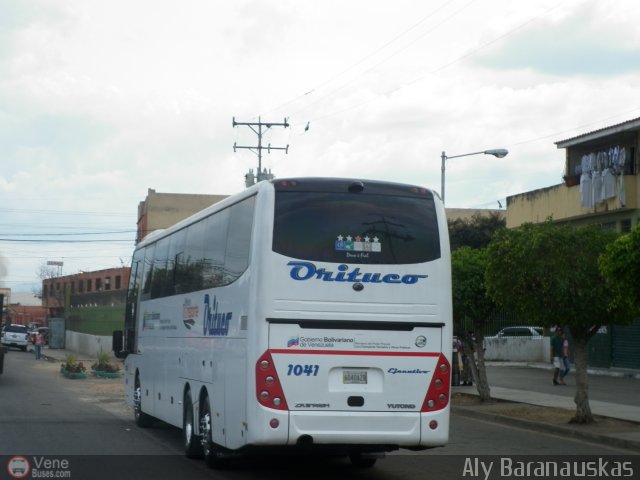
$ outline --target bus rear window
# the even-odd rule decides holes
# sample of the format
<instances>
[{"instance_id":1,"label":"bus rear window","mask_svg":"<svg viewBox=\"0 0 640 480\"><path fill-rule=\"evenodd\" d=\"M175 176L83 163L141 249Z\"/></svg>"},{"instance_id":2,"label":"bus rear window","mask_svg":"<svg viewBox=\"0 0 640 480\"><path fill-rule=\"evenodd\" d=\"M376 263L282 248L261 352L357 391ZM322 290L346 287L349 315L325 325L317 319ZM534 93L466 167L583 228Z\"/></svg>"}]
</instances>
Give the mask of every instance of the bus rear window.
<instances>
[{"instance_id":1,"label":"bus rear window","mask_svg":"<svg viewBox=\"0 0 640 480\"><path fill-rule=\"evenodd\" d=\"M427 262L440 258L440 244L436 212L432 196L414 196L337 192L280 191L276 192L273 244L272 251L292 258L315 261L362 264L411 264Z\"/></svg>"}]
</instances>

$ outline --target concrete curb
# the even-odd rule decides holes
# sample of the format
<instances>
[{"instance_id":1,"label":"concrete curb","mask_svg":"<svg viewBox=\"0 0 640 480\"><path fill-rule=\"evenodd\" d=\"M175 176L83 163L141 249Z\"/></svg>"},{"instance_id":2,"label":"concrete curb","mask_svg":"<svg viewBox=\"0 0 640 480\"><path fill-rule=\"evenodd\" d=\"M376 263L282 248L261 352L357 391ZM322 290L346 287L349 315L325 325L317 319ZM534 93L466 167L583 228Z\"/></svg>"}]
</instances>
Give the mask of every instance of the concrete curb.
<instances>
[{"instance_id":1,"label":"concrete curb","mask_svg":"<svg viewBox=\"0 0 640 480\"><path fill-rule=\"evenodd\" d=\"M482 412L465 407L456 406L452 406L452 414L483 420L489 421L515 427L518 427L541 432L570 437L606 445L640 452L640 441L629 440L596 433L579 431L573 428L550 424L541 423L487 412Z\"/></svg>"}]
</instances>

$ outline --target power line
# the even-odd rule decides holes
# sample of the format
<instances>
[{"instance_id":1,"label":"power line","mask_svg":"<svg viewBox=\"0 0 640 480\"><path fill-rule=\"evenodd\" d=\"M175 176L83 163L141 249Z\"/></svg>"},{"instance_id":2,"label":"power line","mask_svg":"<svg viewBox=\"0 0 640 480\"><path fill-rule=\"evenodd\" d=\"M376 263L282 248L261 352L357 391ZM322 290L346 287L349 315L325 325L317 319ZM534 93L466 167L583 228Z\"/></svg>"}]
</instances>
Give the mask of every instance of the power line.
<instances>
[{"instance_id":1,"label":"power line","mask_svg":"<svg viewBox=\"0 0 640 480\"><path fill-rule=\"evenodd\" d=\"M93 232L81 232L59 233L13 233L10 235L23 237L30 236L73 236L96 235L119 234L125 234L136 233L136 230L123 230L121 231L115 231Z\"/></svg>"},{"instance_id":2,"label":"power line","mask_svg":"<svg viewBox=\"0 0 640 480\"><path fill-rule=\"evenodd\" d=\"M26 239L4 238L0 238L0 242L32 243L118 243L122 242L129 243L134 243L134 239L101 239L79 240L64 240L42 239Z\"/></svg>"},{"instance_id":3,"label":"power line","mask_svg":"<svg viewBox=\"0 0 640 480\"><path fill-rule=\"evenodd\" d=\"M94 216L109 216L132 217L136 216L133 214L126 214L118 212L107 212L85 211L59 210L48 210L30 209L8 208L0 208L0 211L11 213L29 213L36 214L59 215L78 215L83 216L87 215Z\"/></svg>"},{"instance_id":4,"label":"power line","mask_svg":"<svg viewBox=\"0 0 640 480\"><path fill-rule=\"evenodd\" d=\"M276 111L301 99L312 94L323 87L366 61L403 37L450 4L456 0L449 0L432 11L411 26L407 28L387 42L348 67L333 75L319 84L309 89L305 93L285 102L270 110L271 111ZM432 31L433 29L421 35L416 39L407 45L397 50L392 54L376 64L372 67L366 70L343 86L329 93L320 99L328 97L364 74L379 64L384 62L401 51L407 48L421 38ZM446 21L459 12L444 20ZM307 108L311 105L309 105L303 108ZM463 8L467 8L468 4ZM476 0L472 0L471 3Z\"/></svg>"},{"instance_id":5,"label":"power line","mask_svg":"<svg viewBox=\"0 0 640 480\"><path fill-rule=\"evenodd\" d=\"M460 13L477 0L470 0L470 1L430 29L425 32L407 44L393 52L368 68L342 85L332 91L310 103L293 114L303 111L329 97L334 95L348 86L364 75L373 70L380 65L408 48L427 35L431 33Z\"/></svg>"},{"instance_id":6,"label":"power line","mask_svg":"<svg viewBox=\"0 0 640 480\"><path fill-rule=\"evenodd\" d=\"M554 10L559 8L560 4L558 4L531 18L524 22L493 39L482 44L478 47L468 51L462 55L453 60L443 64L424 75L422 75L406 84L389 90L385 95L388 96L408 86L423 80L426 76L435 74L459 62L464 59L473 55L483 49L523 28L532 22ZM346 107L336 111L317 117L312 118L311 121L317 121L326 118L358 108L375 100L377 98L372 98L350 107ZM334 91L324 97L325 98L336 92Z\"/></svg>"}]
</instances>

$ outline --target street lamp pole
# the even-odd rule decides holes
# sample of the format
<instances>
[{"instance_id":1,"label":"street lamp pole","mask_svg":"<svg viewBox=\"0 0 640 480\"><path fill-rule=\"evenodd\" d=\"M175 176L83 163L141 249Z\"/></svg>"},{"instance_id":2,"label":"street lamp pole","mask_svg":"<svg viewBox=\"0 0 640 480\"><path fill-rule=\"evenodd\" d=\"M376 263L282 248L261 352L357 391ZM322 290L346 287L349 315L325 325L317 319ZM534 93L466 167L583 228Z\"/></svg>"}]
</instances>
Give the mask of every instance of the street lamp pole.
<instances>
[{"instance_id":1,"label":"street lamp pole","mask_svg":"<svg viewBox=\"0 0 640 480\"><path fill-rule=\"evenodd\" d=\"M441 196L443 204L445 203L445 170L446 160L448 159L461 157L481 154L485 154L492 155L498 158L504 158L508 153L508 149L491 149L482 151L463 154L459 155L447 156L444 150L441 155Z\"/></svg>"}]
</instances>

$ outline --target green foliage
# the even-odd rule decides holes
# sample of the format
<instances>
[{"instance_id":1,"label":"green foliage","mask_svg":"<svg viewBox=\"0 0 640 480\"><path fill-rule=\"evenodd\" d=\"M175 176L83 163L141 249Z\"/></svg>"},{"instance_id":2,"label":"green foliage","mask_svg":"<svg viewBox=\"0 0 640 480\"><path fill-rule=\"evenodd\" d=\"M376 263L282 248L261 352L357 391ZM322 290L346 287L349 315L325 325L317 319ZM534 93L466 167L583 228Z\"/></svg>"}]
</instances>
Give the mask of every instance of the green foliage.
<instances>
[{"instance_id":1,"label":"green foliage","mask_svg":"<svg viewBox=\"0 0 640 480\"><path fill-rule=\"evenodd\" d=\"M114 373L120 370L119 366L111 363L111 357L108 352L100 351L97 355L97 362L91 366L92 370L97 371L107 372Z\"/></svg>"},{"instance_id":2,"label":"green foliage","mask_svg":"<svg viewBox=\"0 0 640 480\"><path fill-rule=\"evenodd\" d=\"M609 323L609 292L603 285L603 280L598 267L598 257L615 238L615 232L606 231L596 226L575 228L567 225L558 225L549 221L541 224L527 224L517 229L499 230L487 249L488 254L486 276L486 284L488 293L498 305L531 323L545 326L568 325L571 329L572 335L587 338L591 335L593 326Z\"/></svg>"},{"instance_id":3,"label":"green foliage","mask_svg":"<svg viewBox=\"0 0 640 480\"><path fill-rule=\"evenodd\" d=\"M100 364L105 364L110 363L110 356L108 352L100 351L97 355L97 362Z\"/></svg>"},{"instance_id":4,"label":"green foliage","mask_svg":"<svg viewBox=\"0 0 640 480\"><path fill-rule=\"evenodd\" d=\"M485 249L480 250L467 247L462 247L452 252L451 262L452 266L452 293L454 317L459 320L466 317L470 318L477 322L482 322L489 318L495 310L495 303L486 295L485 282L485 273L487 261L487 253Z\"/></svg>"},{"instance_id":5,"label":"green foliage","mask_svg":"<svg viewBox=\"0 0 640 480\"><path fill-rule=\"evenodd\" d=\"M73 373L82 373L86 371L86 367L83 364L83 362L78 362L76 356L72 354L66 354L65 357L65 363L62 364L62 368L68 372Z\"/></svg>"},{"instance_id":6,"label":"green foliage","mask_svg":"<svg viewBox=\"0 0 640 480\"><path fill-rule=\"evenodd\" d=\"M66 354L65 357L65 365L73 365L77 364L77 357L73 354Z\"/></svg>"},{"instance_id":7,"label":"green foliage","mask_svg":"<svg viewBox=\"0 0 640 480\"><path fill-rule=\"evenodd\" d=\"M640 225L633 230L627 234L620 237L614 242L608 245L599 262L600 270L612 294L609 309L623 312L623 316L630 317L640 315Z\"/></svg>"},{"instance_id":8,"label":"green foliage","mask_svg":"<svg viewBox=\"0 0 640 480\"><path fill-rule=\"evenodd\" d=\"M506 224L506 220L502 214L496 212L492 212L487 215L474 214L470 219L457 219L448 221L451 250L454 251L464 246L475 248L483 248L488 245L496 231L505 228Z\"/></svg>"}]
</instances>

